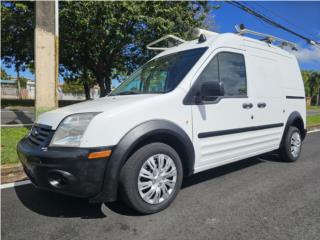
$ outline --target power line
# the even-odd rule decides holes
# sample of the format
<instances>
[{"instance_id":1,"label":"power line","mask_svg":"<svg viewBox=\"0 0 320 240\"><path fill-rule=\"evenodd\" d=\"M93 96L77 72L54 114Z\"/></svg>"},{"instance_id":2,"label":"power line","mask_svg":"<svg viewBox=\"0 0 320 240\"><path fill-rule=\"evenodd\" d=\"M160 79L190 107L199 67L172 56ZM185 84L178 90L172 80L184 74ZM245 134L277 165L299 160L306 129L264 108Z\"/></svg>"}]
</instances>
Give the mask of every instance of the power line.
<instances>
[{"instance_id":1,"label":"power line","mask_svg":"<svg viewBox=\"0 0 320 240\"><path fill-rule=\"evenodd\" d=\"M269 12L276 17L279 17L277 18L281 19L286 22L292 26L297 28L302 29L302 31L310 36L315 37L313 38L317 38L316 35L308 30L307 30L296 24L290 21L286 18L268 8L267 8L260 3L256 2L252 2L256 5L264 9Z\"/></svg>"},{"instance_id":2,"label":"power line","mask_svg":"<svg viewBox=\"0 0 320 240\"><path fill-rule=\"evenodd\" d=\"M269 25L259 18L257 18L263 25L269 28L270 28L270 25ZM246 7L250 7L250 6L247 2L246 4L244 3L243 4L248 6ZM251 6L251 8L257 12L260 12L258 11L254 8Z\"/></svg>"},{"instance_id":3,"label":"power line","mask_svg":"<svg viewBox=\"0 0 320 240\"><path fill-rule=\"evenodd\" d=\"M262 20L273 26L274 26L290 33L305 40L308 43L312 45L316 45L320 46L320 43L302 35L280 24L258 12L250 8L239 2L235 1L226 1L226 3L230 4Z\"/></svg>"}]
</instances>

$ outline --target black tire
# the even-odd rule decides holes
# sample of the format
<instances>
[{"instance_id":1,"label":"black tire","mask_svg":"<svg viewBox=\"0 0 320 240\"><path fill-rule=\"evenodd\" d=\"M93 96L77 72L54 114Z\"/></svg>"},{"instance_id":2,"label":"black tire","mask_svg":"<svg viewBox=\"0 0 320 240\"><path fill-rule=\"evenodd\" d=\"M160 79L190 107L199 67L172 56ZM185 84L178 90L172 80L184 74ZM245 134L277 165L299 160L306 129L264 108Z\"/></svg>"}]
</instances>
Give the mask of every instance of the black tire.
<instances>
[{"instance_id":1,"label":"black tire","mask_svg":"<svg viewBox=\"0 0 320 240\"><path fill-rule=\"evenodd\" d=\"M166 208L170 205L177 195L181 187L183 176L183 170L181 161L179 156L175 150L168 145L161 143L157 142L155 143L151 143L142 147L135 152L127 161L123 167L121 171L120 180L120 195L122 199L128 206L141 213L145 214L149 214L158 212ZM177 173L175 186L174 186L172 191L168 198L157 204L151 204L145 201L140 195L138 188L138 181L139 173L144 163L151 157L158 154L164 154L170 157L173 161L175 165Z\"/></svg>"},{"instance_id":2,"label":"black tire","mask_svg":"<svg viewBox=\"0 0 320 240\"><path fill-rule=\"evenodd\" d=\"M285 136L284 137L282 145L280 149L279 148L280 155L283 161L290 162L295 162L299 157L301 152L302 146L302 140L301 133L298 128L294 127L295 126L290 126ZM291 151L291 140L293 135L297 133L298 135L299 133L300 145L300 149L297 155L294 155Z\"/></svg>"}]
</instances>

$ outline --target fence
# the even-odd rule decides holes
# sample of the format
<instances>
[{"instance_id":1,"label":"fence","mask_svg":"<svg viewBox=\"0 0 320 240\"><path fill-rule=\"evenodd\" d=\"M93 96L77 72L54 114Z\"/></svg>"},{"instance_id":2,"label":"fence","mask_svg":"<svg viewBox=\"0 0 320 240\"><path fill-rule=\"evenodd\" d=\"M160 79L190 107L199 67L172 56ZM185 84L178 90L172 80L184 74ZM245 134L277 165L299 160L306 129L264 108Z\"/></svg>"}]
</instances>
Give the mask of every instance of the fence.
<instances>
[{"instance_id":1,"label":"fence","mask_svg":"<svg viewBox=\"0 0 320 240\"><path fill-rule=\"evenodd\" d=\"M35 93L34 88L22 89L20 90L20 94L17 88L9 87L1 87L1 99L34 99L35 97ZM60 90L62 89L58 89L58 93L57 93L59 101L60 100L85 100L85 95L81 93L65 93ZM99 90L95 88L94 88L90 90L90 94L93 99L99 98Z\"/></svg>"}]
</instances>

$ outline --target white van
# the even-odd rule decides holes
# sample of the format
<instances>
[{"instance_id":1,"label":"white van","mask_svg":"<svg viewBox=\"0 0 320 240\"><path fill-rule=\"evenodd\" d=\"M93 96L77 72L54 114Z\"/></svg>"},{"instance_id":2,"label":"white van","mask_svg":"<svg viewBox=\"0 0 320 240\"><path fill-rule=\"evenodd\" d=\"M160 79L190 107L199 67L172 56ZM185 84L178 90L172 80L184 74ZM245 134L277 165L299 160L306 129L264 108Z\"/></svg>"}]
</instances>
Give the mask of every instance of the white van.
<instances>
[{"instance_id":1,"label":"white van","mask_svg":"<svg viewBox=\"0 0 320 240\"><path fill-rule=\"evenodd\" d=\"M181 186L183 178L202 171L278 149L283 160L292 162L298 160L301 150L301 144L306 134L306 110L304 86L296 58L290 53L270 43L270 38L265 42L246 37L241 34L228 33L224 34L203 34L196 40L187 42L182 40L180 45L165 49L135 72L108 96L96 100L88 101L44 113L38 118L29 135L20 141L17 147L19 157L29 178L39 188L80 197L89 198L91 202L107 202L117 200L118 194L133 208L142 213L153 213L166 208L175 198Z\"/></svg>"}]
</instances>

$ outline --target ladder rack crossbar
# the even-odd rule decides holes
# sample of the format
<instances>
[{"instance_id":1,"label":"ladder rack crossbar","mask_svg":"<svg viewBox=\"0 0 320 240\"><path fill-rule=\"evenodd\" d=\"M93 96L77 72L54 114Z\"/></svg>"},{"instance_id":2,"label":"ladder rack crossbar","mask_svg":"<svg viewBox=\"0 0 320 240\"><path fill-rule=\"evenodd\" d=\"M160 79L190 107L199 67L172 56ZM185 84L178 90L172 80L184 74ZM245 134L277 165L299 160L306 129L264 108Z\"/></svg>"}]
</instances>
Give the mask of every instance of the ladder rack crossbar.
<instances>
[{"instance_id":1,"label":"ladder rack crossbar","mask_svg":"<svg viewBox=\"0 0 320 240\"><path fill-rule=\"evenodd\" d=\"M289 46L290 47L294 50L297 50L297 46L295 43L273 36L272 35L259 32L254 31L249 29L244 28L243 24L242 26L236 25L235 28L238 34L243 35L248 34L264 37L263 41L270 43L276 42L276 41L281 43L280 45L281 47L285 46Z\"/></svg>"},{"instance_id":2,"label":"ladder rack crossbar","mask_svg":"<svg viewBox=\"0 0 320 240\"><path fill-rule=\"evenodd\" d=\"M154 47L152 46L164 40L169 39L173 39L182 43L185 43L186 41L176 36L169 34L171 35L166 35L152 42L147 45L147 49L152 50L159 50L161 51L169 49L169 47Z\"/></svg>"}]
</instances>

